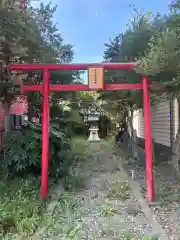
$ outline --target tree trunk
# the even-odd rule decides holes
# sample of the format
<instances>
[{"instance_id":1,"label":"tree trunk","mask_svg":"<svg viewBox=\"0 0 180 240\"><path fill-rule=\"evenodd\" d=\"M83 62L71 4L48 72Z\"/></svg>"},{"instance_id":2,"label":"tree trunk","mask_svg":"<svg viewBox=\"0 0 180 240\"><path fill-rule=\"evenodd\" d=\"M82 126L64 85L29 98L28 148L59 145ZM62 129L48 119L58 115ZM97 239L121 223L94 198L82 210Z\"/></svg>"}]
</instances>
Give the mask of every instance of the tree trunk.
<instances>
[{"instance_id":1,"label":"tree trunk","mask_svg":"<svg viewBox=\"0 0 180 240\"><path fill-rule=\"evenodd\" d=\"M137 157L137 152L136 139L135 132L133 126L133 113L134 111L132 107L129 108L129 113L127 118L130 131L131 138L129 144L129 148L131 153L133 157Z\"/></svg>"},{"instance_id":2,"label":"tree trunk","mask_svg":"<svg viewBox=\"0 0 180 240\"><path fill-rule=\"evenodd\" d=\"M28 121L31 122L33 117L34 117L34 113L32 104L28 98Z\"/></svg>"},{"instance_id":3,"label":"tree trunk","mask_svg":"<svg viewBox=\"0 0 180 240\"><path fill-rule=\"evenodd\" d=\"M8 119L10 106L9 106L8 102L4 102L3 106L4 110L4 134L6 134L9 128L9 123Z\"/></svg>"}]
</instances>

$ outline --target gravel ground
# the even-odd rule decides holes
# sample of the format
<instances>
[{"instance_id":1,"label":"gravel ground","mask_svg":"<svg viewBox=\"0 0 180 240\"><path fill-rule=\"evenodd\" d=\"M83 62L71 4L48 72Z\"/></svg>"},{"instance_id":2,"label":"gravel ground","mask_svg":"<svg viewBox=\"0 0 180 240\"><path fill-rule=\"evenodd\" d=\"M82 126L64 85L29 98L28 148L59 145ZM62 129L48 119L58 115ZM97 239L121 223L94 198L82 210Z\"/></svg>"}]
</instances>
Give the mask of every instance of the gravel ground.
<instances>
[{"instance_id":1,"label":"gravel ground","mask_svg":"<svg viewBox=\"0 0 180 240\"><path fill-rule=\"evenodd\" d=\"M156 195L156 199L155 204L151 204L150 207L155 214L156 218L167 234L169 240L180 240L180 187L179 180L175 179L172 167L171 162L167 162L159 165L154 168L155 188ZM123 165L131 176L132 170L134 170L136 180L139 181L142 187L142 193L145 198L145 170L143 167L139 167L134 164L131 159L126 159Z\"/></svg>"},{"instance_id":2,"label":"gravel ground","mask_svg":"<svg viewBox=\"0 0 180 240\"><path fill-rule=\"evenodd\" d=\"M91 157L87 157L86 161L82 162L77 166L76 171L77 176L81 176L81 179L84 179L85 183L84 189L80 191L65 191L60 199L53 216L52 217L52 223L44 235L39 237L39 239L62 240L69 240L67 239L79 240L83 239L92 240L98 239L103 240L148 240L159 239L157 238L147 238L147 236L154 236L158 233L153 232L151 224L146 218L138 202L134 197L127 181L121 176L121 170L118 166L118 161L110 152L104 143L91 143L90 148L93 153Z\"/></svg>"}]
</instances>

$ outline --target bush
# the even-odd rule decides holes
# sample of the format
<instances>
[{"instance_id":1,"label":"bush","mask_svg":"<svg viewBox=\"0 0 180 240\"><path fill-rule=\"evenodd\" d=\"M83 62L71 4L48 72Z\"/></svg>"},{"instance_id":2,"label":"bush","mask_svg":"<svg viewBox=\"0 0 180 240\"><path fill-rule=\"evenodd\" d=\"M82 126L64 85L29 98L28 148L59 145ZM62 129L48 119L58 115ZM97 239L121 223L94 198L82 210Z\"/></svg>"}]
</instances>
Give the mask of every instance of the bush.
<instances>
[{"instance_id":1,"label":"bush","mask_svg":"<svg viewBox=\"0 0 180 240\"><path fill-rule=\"evenodd\" d=\"M41 125L29 123L19 131L8 131L4 140L4 145L5 157L3 161L1 158L0 181L0 239L15 239L15 235L26 237L32 234L37 228L42 219L47 202L43 202L39 196L41 165L41 156L42 148L41 150L42 136ZM74 157L71 148L70 136L68 122L61 115L61 118L57 117L51 120L50 129L50 142L49 165L49 170L50 182L52 183L61 177L64 179L69 177L69 168L71 167Z\"/></svg>"},{"instance_id":2,"label":"bush","mask_svg":"<svg viewBox=\"0 0 180 240\"><path fill-rule=\"evenodd\" d=\"M9 131L6 136L4 140L5 160L4 164L5 164L11 174L20 175L27 174L31 173L40 175L41 169L41 153L42 133L40 124L35 124L29 123L28 126L22 128L21 131ZM72 153L70 147L70 140L66 133L59 130L60 126L59 127L58 122L56 119L50 127L50 144L49 167L49 173L50 177L54 178L61 177L67 175L70 164L71 165L73 158Z\"/></svg>"}]
</instances>

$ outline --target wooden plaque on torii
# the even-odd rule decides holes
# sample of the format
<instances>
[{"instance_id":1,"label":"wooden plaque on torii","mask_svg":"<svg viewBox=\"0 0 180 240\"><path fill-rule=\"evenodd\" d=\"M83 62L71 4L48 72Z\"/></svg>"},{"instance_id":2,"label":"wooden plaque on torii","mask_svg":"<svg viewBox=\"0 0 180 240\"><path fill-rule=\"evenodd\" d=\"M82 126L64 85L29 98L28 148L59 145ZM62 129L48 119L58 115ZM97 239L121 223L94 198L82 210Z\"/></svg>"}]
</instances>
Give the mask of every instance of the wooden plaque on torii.
<instances>
[{"instance_id":1,"label":"wooden plaque on torii","mask_svg":"<svg viewBox=\"0 0 180 240\"><path fill-rule=\"evenodd\" d=\"M88 70L88 81L89 89L92 90L103 90L104 88L104 68L102 67L89 67Z\"/></svg>"}]
</instances>

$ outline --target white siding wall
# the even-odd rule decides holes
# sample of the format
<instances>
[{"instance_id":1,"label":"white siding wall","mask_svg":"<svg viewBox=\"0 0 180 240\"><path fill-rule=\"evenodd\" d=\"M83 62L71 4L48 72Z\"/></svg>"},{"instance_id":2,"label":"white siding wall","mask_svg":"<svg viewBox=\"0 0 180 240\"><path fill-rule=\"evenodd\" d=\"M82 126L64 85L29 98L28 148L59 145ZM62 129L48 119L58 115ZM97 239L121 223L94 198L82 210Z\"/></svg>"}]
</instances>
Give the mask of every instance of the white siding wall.
<instances>
[{"instance_id":1,"label":"white siding wall","mask_svg":"<svg viewBox=\"0 0 180 240\"><path fill-rule=\"evenodd\" d=\"M142 109L137 109L139 110L135 110L133 113L133 126L134 130L136 130L137 137L142 138L144 137L144 125L143 127L144 122L143 117L143 113ZM128 125L128 131L131 136L131 132L129 124Z\"/></svg>"},{"instance_id":2,"label":"white siding wall","mask_svg":"<svg viewBox=\"0 0 180 240\"><path fill-rule=\"evenodd\" d=\"M156 104L151 107L151 113L152 133L152 137L154 141L154 142L170 147L170 101L164 98L161 98L160 102ZM139 138L144 138L144 118L142 109L137 109L139 110L134 111L133 122L133 126L136 131L138 139ZM174 134L173 138L175 139L176 134L178 129L179 119L178 114L178 105L177 100L174 100L173 117L174 122L173 124L174 128L173 130Z\"/></svg>"},{"instance_id":3,"label":"white siding wall","mask_svg":"<svg viewBox=\"0 0 180 240\"><path fill-rule=\"evenodd\" d=\"M173 139L175 140L178 129L179 123L179 110L178 103L177 99L174 99L173 108L173 113L174 123L173 127L174 126L173 131L174 135L173 133Z\"/></svg>"},{"instance_id":4,"label":"white siding wall","mask_svg":"<svg viewBox=\"0 0 180 240\"><path fill-rule=\"evenodd\" d=\"M152 106L151 111L152 132L152 137L154 141L155 142L169 147L171 146L170 137L170 101L162 98L160 102Z\"/></svg>"},{"instance_id":5,"label":"white siding wall","mask_svg":"<svg viewBox=\"0 0 180 240\"><path fill-rule=\"evenodd\" d=\"M143 110L141 109L136 110L134 111L133 122L133 127L136 131L137 137L140 138L144 138L144 121Z\"/></svg>"}]
</instances>

